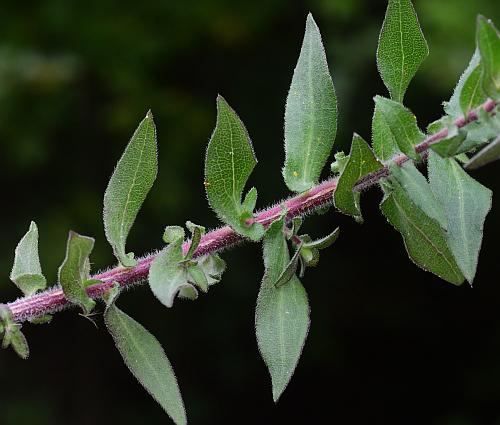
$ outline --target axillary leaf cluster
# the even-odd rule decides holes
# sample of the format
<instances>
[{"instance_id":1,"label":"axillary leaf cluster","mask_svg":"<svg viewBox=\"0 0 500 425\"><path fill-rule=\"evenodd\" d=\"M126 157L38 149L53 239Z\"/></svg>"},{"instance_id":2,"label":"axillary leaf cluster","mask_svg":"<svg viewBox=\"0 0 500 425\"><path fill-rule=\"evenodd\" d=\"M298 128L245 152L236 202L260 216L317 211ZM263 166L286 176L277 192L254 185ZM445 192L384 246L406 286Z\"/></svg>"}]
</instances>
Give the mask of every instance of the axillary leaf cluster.
<instances>
[{"instance_id":1,"label":"axillary leaf cluster","mask_svg":"<svg viewBox=\"0 0 500 425\"><path fill-rule=\"evenodd\" d=\"M283 182L294 195L277 205L256 214L257 188L245 189L257 160L248 131L237 113L220 94L217 98L217 119L206 151L204 184L209 205L225 226L207 233L205 227L187 221L184 226L166 225L163 234L164 248L138 261L126 248L126 239L157 176L157 134L152 112L147 113L132 136L111 177L104 196L103 214L105 233L119 266L99 275L91 274L91 254L95 239L70 231L56 287L47 289L38 254L38 228L33 221L18 244L10 277L25 296L9 304L0 304L0 333L3 349L11 346L20 357L28 358L29 348L21 329L22 322L47 323L57 311L66 306L77 306L88 316L96 307L96 301L104 301L104 321L128 369L177 425L188 421L174 369L157 339L142 326L115 305L122 289L147 279L152 293L163 306L172 307L177 298L193 300L220 281L227 264L218 253L239 241L262 242L264 266L255 312L255 329L258 349L270 373L273 401L280 399L296 368L308 333L311 311L303 279L307 269L320 263L320 251L337 242L339 228L317 239L299 232L305 216L312 212L323 213L332 207L362 223L361 200L363 188L378 186L383 196L379 208L390 224L400 234L409 257L416 265L457 286L467 281L472 285L476 272L486 217L492 206L492 192L466 172L500 159L500 35L493 23L480 15L477 20L476 48L449 101L445 102L443 117L427 126L427 136L403 101L412 80L429 51L411 0L389 0L376 54L378 69L389 96L375 96L370 144L360 135L354 133L349 154L336 152L329 179L318 182L331 154L337 130L337 98L320 32L311 14L307 16L304 38L285 105Z\"/></svg>"}]
</instances>

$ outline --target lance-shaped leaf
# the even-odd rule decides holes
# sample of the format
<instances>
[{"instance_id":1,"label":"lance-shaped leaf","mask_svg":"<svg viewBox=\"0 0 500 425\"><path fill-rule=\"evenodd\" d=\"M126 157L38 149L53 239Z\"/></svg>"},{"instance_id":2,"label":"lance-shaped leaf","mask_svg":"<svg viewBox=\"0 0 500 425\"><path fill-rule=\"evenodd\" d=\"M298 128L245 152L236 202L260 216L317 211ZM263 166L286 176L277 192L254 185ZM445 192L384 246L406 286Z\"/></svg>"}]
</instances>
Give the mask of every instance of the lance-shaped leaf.
<instances>
[{"instance_id":1,"label":"lance-shaped leaf","mask_svg":"<svg viewBox=\"0 0 500 425\"><path fill-rule=\"evenodd\" d=\"M129 370L139 382L160 405L175 423L179 425L187 423L186 413L177 380L171 365L163 349L157 339L140 324L122 311L115 304L116 295L111 295L104 315L104 319L108 330L112 336L116 346Z\"/></svg>"},{"instance_id":2,"label":"lance-shaped leaf","mask_svg":"<svg viewBox=\"0 0 500 425\"><path fill-rule=\"evenodd\" d=\"M106 236L113 249L115 255L120 263L127 268L136 264L132 253L127 254L125 250L126 240L130 230L143 203L156 178L158 165L157 160L156 130L152 115L149 111L137 128L118 163L108 184L104 197L104 224Z\"/></svg>"},{"instance_id":3,"label":"lance-shaped leaf","mask_svg":"<svg viewBox=\"0 0 500 425\"><path fill-rule=\"evenodd\" d=\"M481 78L483 90L487 95L496 100L500 100L500 34L491 21L482 16L478 16L477 22L476 43L481 55L482 71Z\"/></svg>"},{"instance_id":4,"label":"lance-shaped leaf","mask_svg":"<svg viewBox=\"0 0 500 425\"><path fill-rule=\"evenodd\" d=\"M95 239L80 235L70 230L67 242L66 252L66 256L58 271L58 281L61 286L65 296L68 300L80 306L86 314L90 313L95 305L95 301L88 296L85 289L89 278L89 258L94 246Z\"/></svg>"},{"instance_id":5,"label":"lance-shaped leaf","mask_svg":"<svg viewBox=\"0 0 500 425\"><path fill-rule=\"evenodd\" d=\"M172 307L174 299L178 295L185 298L196 299L198 294L195 288L189 282L186 265L182 262L185 260L182 249L183 238L179 237L160 252L150 266L149 275L149 284L152 291L159 301L168 307Z\"/></svg>"},{"instance_id":6,"label":"lance-shaped leaf","mask_svg":"<svg viewBox=\"0 0 500 425\"><path fill-rule=\"evenodd\" d=\"M377 52L377 63L378 69L384 83L390 92L391 98L398 102L403 102L404 95L409 84L422 62L427 56L429 52L426 41L420 27L416 13L410 0L389 0L383 25L380 34Z\"/></svg>"},{"instance_id":7,"label":"lance-shaped leaf","mask_svg":"<svg viewBox=\"0 0 500 425\"><path fill-rule=\"evenodd\" d=\"M42 272L39 259L38 246L38 230L35 222L31 222L28 232L23 237L18 244L15 250L15 257L13 267L10 276L11 279L25 295L31 295L40 290L46 288L46 280Z\"/></svg>"},{"instance_id":8,"label":"lance-shaped leaf","mask_svg":"<svg viewBox=\"0 0 500 425\"><path fill-rule=\"evenodd\" d=\"M399 152L398 146L384 116L380 110L380 108L376 103L372 121L372 143L373 149L378 159L385 161L390 160L393 156Z\"/></svg>"},{"instance_id":9,"label":"lance-shaped leaf","mask_svg":"<svg viewBox=\"0 0 500 425\"><path fill-rule=\"evenodd\" d=\"M500 136L476 154L465 164L465 168L470 169L475 169L500 159Z\"/></svg>"},{"instance_id":10,"label":"lance-shaped leaf","mask_svg":"<svg viewBox=\"0 0 500 425\"><path fill-rule=\"evenodd\" d=\"M234 111L221 96L217 96L217 123L208 145L205 162L205 188L210 205L220 219L225 223L231 226L236 232L253 240L258 240L263 236L264 228L260 223L246 224L245 220L248 216L248 212L243 207L241 201L243 190L248 179L257 162L248 133L242 122Z\"/></svg>"},{"instance_id":11,"label":"lance-shaped leaf","mask_svg":"<svg viewBox=\"0 0 500 425\"><path fill-rule=\"evenodd\" d=\"M412 162L407 162L400 167L396 166L391 167L391 174L399 183L410 199L421 209L424 214L438 222L445 231L447 228L447 219L442 204L436 198L426 178L418 170Z\"/></svg>"},{"instance_id":12,"label":"lance-shaped leaf","mask_svg":"<svg viewBox=\"0 0 500 425\"><path fill-rule=\"evenodd\" d=\"M405 108L402 104L380 96L375 96L376 109L378 107L385 120L394 140L398 146L399 150L409 157L415 160L419 157L414 148L416 144L420 143L425 137L418 127L415 116L409 109Z\"/></svg>"},{"instance_id":13,"label":"lance-shaped leaf","mask_svg":"<svg viewBox=\"0 0 500 425\"><path fill-rule=\"evenodd\" d=\"M285 108L285 161L283 171L284 180L289 189L296 192L301 192L309 189L317 182L321 172L329 156L336 136L337 120L337 107L336 96L319 30L311 14L307 18L305 34L299 58L293 76Z\"/></svg>"},{"instance_id":14,"label":"lance-shaped leaf","mask_svg":"<svg viewBox=\"0 0 500 425\"><path fill-rule=\"evenodd\" d=\"M334 193L334 201L336 208L349 215L360 217L361 213L359 203L359 193L354 194L353 189L358 180L368 174L384 167L375 157L368 144L364 141L362 137L355 133L353 137L348 161L338 181L336 189Z\"/></svg>"},{"instance_id":15,"label":"lance-shaped leaf","mask_svg":"<svg viewBox=\"0 0 500 425\"><path fill-rule=\"evenodd\" d=\"M275 283L275 287L278 288L283 285L289 282L296 274L297 269L301 255L301 250L303 243L300 243L297 248L294 254L288 264L287 264Z\"/></svg>"},{"instance_id":16,"label":"lance-shaped leaf","mask_svg":"<svg viewBox=\"0 0 500 425\"><path fill-rule=\"evenodd\" d=\"M406 249L410 258L418 266L435 274L445 280L456 285L463 283L464 278L447 244L446 234L438 222L425 214L408 196L406 192L397 181L393 181L380 206L382 212L388 220L402 235Z\"/></svg>"},{"instance_id":17,"label":"lance-shaped leaf","mask_svg":"<svg viewBox=\"0 0 500 425\"><path fill-rule=\"evenodd\" d=\"M276 288L275 283L289 262L290 258L285 236L283 232L284 218L271 224L264 238L263 249L265 272L260 289L257 302L255 319L256 333L259 350L271 375L273 398L276 402L289 382L299 359L309 328L309 306L306 292L297 277L293 276L286 285Z\"/></svg>"},{"instance_id":18,"label":"lance-shaped leaf","mask_svg":"<svg viewBox=\"0 0 500 425\"><path fill-rule=\"evenodd\" d=\"M447 241L459 267L468 281L472 283L475 275L479 253L482 241L484 221L486 216L491 208L492 196L491 191L470 177L457 163L454 159L443 159L434 153L430 152L428 162L428 169L430 186L438 200L442 203L448 222Z\"/></svg>"},{"instance_id":19,"label":"lance-shaped leaf","mask_svg":"<svg viewBox=\"0 0 500 425\"><path fill-rule=\"evenodd\" d=\"M453 94L448 102L445 102L444 107L445 112L449 115L454 119L456 119L462 116L463 112L461 104L461 98L463 99L466 95L462 95L462 91L464 90L464 86L469 79L471 75L475 70L479 68L480 62L481 57L478 49L476 49L467 67L462 74L454 90Z\"/></svg>"}]
</instances>

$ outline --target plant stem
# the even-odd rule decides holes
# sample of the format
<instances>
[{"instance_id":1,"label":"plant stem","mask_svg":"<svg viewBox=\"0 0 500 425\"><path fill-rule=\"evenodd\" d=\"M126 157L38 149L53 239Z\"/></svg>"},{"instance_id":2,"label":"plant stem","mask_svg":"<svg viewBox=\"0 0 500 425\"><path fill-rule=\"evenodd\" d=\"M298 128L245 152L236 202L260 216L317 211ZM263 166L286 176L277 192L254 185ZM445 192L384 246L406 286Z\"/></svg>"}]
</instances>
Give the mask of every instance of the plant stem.
<instances>
[{"instance_id":1,"label":"plant stem","mask_svg":"<svg viewBox=\"0 0 500 425\"><path fill-rule=\"evenodd\" d=\"M283 204L287 210L287 220L300 216L331 205L338 178L334 177L321 183L304 193L290 198L281 204L262 211L256 215L253 221L267 226L280 216ZM6 305L12 312L13 320L19 323L59 311L74 305L67 301L60 286L55 286L40 293L30 296L21 298ZM149 268L156 254L151 254L139 260L136 266L131 268L117 267L91 277L102 282L88 287L87 292L90 297L95 299L100 298L116 281L123 287L129 287L147 279ZM233 231L228 225L210 232L204 235L195 253L194 258L223 250L246 239ZM358 182L354 190L361 191L375 185L380 179L389 176L389 165L393 163L399 166L410 160L406 155L400 154L395 157L379 171L367 175ZM415 147L417 154L427 151L431 145L447 137L449 130L445 128L427 138ZM478 119L478 111L471 111L467 117L461 117L455 121L455 125L462 127L469 123ZM481 107L487 112L492 112L496 105L495 101L488 99ZM183 246L184 252L188 251L190 241L186 241Z\"/></svg>"}]
</instances>

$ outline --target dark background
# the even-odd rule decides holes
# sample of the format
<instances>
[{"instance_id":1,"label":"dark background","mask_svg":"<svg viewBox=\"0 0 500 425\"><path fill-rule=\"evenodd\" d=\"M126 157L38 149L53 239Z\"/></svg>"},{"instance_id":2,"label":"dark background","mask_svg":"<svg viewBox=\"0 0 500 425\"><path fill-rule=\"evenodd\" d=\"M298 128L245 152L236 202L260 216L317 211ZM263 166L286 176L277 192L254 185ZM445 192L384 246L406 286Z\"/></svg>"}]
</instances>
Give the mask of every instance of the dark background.
<instances>
[{"instance_id":1,"label":"dark background","mask_svg":"<svg viewBox=\"0 0 500 425\"><path fill-rule=\"evenodd\" d=\"M0 2L0 180L1 184L0 259L0 299L6 303L20 294L8 280L15 246L33 218L39 224L41 257L46 276L52 282L62 258L69 228L97 239L92 259L96 270L115 263L104 236L101 215L103 193L115 163L140 119L150 107L155 115L159 136L159 177L130 235L127 247L139 254L161 247L162 227L190 220L213 228L218 223L207 204L202 183L204 150L215 123L215 97L220 91L242 117L253 140L259 163L250 180L258 188L260 208L288 195L281 177L284 102L300 48L307 11L312 11L322 32L339 101L339 128L336 149L347 149L354 129L369 140L374 94L387 94L376 71L375 50L386 2L369 0L141 1L86 1ZM500 230L500 202L496 196L488 219L475 287L454 287L415 267L407 258L400 237L378 213L379 191L374 188L363 197L365 224L361 226L335 212L308 220L306 230L319 237L341 224L341 237L335 246L323 252L319 268L309 270L304 280L312 307L312 327L297 371L278 405L272 402L270 380L256 347L253 325L255 300L263 270L259 245L247 245L223 255L230 266L221 283L195 302L177 302L173 310L165 310L145 286L123 294L118 304L160 338L175 368L192 424L321 423L356 424L500 424L500 299L498 243ZM99 316L95 317L99 329L73 311L58 314L50 326L25 325L32 357L24 362L9 351L0 352L0 424L169 424L168 418L126 370ZM432 53L407 92L406 103L416 114L422 127L440 116L442 101L447 99L474 49L475 15L480 12L500 23L500 6L496 0L416 0L416 7ZM496 192L500 190L497 168L493 164L473 175Z\"/></svg>"}]
</instances>

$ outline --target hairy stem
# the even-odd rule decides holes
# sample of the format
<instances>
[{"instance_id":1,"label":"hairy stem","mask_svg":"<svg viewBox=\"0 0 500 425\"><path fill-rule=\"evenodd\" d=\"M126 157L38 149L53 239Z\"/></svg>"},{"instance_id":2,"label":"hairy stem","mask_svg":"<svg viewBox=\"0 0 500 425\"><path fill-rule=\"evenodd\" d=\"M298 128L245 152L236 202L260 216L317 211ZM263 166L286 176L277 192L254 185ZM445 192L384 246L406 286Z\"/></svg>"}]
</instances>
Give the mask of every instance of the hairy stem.
<instances>
[{"instance_id":1,"label":"hairy stem","mask_svg":"<svg viewBox=\"0 0 500 425\"><path fill-rule=\"evenodd\" d=\"M321 183L304 193L290 198L278 205L264 210L257 214L253 220L267 226L280 216L283 204L287 210L287 220L300 216L331 205L333 201L333 196L337 183L337 178L332 178ZM18 323L40 317L47 314L54 313L74 305L66 299L60 287L56 286L43 292L30 296L21 298L6 305L12 312L13 320ZM136 267L130 268L116 267L92 277L103 282L87 287L87 293L92 299L100 298L116 281L123 287L129 287L147 279L149 268L156 254L151 254L138 261ZM246 239L238 234L228 226L208 232L202 239L194 255L195 258L208 254L218 252ZM379 171L367 175L358 182L353 190L360 191L375 185L380 179L389 176L389 165L393 163L400 166L410 159L406 155L400 154L395 157ZM425 152L433 144L447 137L449 131L445 128L427 138L415 147L415 151L419 153ZM462 127L469 123L478 119L478 111L471 111L467 117L462 117L455 121L455 125ZM496 102L490 99L481 106L486 112L490 112L496 107ZM186 253L189 246L189 241L184 243L183 248Z\"/></svg>"}]
</instances>

